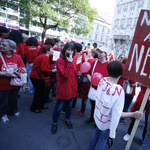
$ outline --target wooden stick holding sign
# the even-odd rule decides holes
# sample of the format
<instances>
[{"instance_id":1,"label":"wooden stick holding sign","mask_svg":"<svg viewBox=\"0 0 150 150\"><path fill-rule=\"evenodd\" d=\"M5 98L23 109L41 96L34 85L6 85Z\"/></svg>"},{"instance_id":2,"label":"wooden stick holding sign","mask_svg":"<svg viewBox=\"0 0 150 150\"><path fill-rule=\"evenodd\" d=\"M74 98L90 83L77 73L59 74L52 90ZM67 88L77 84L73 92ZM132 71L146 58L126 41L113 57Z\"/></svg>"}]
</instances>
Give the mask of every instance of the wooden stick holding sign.
<instances>
[{"instance_id":1,"label":"wooden stick holding sign","mask_svg":"<svg viewBox=\"0 0 150 150\"><path fill-rule=\"evenodd\" d=\"M133 39L128 57L128 58L123 76L124 77L131 80L136 81L145 85L148 87L150 87L150 10L141 10L137 24L135 31L135 33ZM139 120L136 120L131 133L130 136L129 140L126 146L125 150L129 150L131 144L135 133L139 123ZM144 98L139 111L142 112L143 112L145 106L150 92L150 88L147 88Z\"/></svg>"},{"instance_id":2,"label":"wooden stick holding sign","mask_svg":"<svg viewBox=\"0 0 150 150\"><path fill-rule=\"evenodd\" d=\"M133 127L132 131L130 135L130 137L127 143L125 150L129 150L130 147L134 136L137 129L138 125L140 121L141 120L136 119L136 120ZM143 112L144 109L148 98L150 92L150 88L148 88L147 87L146 92L144 97L139 111L142 112Z\"/></svg>"}]
</instances>

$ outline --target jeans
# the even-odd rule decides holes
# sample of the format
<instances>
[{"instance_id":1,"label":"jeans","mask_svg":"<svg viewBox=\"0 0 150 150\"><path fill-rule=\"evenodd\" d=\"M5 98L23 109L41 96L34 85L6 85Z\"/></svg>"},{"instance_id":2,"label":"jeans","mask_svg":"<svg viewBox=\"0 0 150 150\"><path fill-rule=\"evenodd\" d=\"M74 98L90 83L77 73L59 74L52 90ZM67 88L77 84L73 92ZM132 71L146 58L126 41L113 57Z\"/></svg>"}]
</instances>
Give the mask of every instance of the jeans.
<instances>
[{"instance_id":1,"label":"jeans","mask_svg":"<svg viewBox=\"0 0 150 150\"><path fill-rule=\"evenodd\" d=\"M57 100L54 108L53 115L52 120L53 118L53 124L57 124L60 111L62 110L64 104L66 107L66 111L65 109L66 115L66 121L69 121L70 119L71 114L71 110L73 99L72 97L70 100Z\"/></svg>"},{"instance_id":2,"label":"jeans","mask_svg":"<svg viewBox=\"0 0 150 150\"><path fill-rule=\"evenodd\" d=\"M129 96L125 95L125 101L124 105L123 112L127 112L130 105L133 99L133 96L129 95L127 95ZM121 121L124 121L125 119L126 118L121 118Z\"/></svg>"},{"instance_id":3,"label":"jeans","mask_svg":"<svg viewBox=\"0 0 150 150\"><path fill-rule=\"evenodd\" d=\"M19 88L14 89L5 91L0 91L0 117L4 115L5 114L9 114L7 113L13 114L17 112L18 110L18 105L17 107L18 101L18 94Z\"/></svg>"},{"instance_id":4,"label":"jeans","mask_svg":"<svg viewBox=\"0 0 150 150\"><path fill-rule=\"evenodd\" d=\"M147 129L147 133L146 133L144 141L140 149L141 150L150 150L150 115L149 113L148 120Z\"/></svg>"},{"instance_id":5,"label":"jeans","mask_svg":"<svg viewBox=\"0 0 150 150\"><path fill-rule=\"evenodd\" d=\"M92 136L89 148L87 149L90 150L103 150L105 147L107 140L109 137L110 130L109 129L105 130L104 131L100 130L96 127L96 129L93 135Z\"/></svg>"},{"instance_id":6,"label":"jeans","mask_svg":"<svg viewBox=\"0 0 150 150\"><path fill-rule=\"evenodd\" d=\"M28 63L27 61L26 66L28 78L28 91L29 93L33 93L34 91L33 85L30 79L30 74L32 69L33 63Z\"/></svg>"}]
</instances>

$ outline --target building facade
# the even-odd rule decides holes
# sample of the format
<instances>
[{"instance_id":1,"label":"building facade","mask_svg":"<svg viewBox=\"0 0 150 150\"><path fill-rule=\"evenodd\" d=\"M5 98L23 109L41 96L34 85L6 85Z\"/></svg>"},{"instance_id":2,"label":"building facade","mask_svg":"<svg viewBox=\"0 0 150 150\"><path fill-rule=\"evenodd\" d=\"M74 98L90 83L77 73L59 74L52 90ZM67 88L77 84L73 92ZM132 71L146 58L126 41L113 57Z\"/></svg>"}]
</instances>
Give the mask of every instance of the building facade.
<instances>
[{"instance_id":1,"label":"building facade","mask_svg":"<svg viewBox=\"0 0 150 150\"><path fill-rule=\"evenodd\" d=\"M113 50L115 58L116 58L120 55L118 54L123 54L124 56L128 56L128 55L132 41L134 34L137 22L141 9L145 9L149 10L150 8L150 0L116 0L116 2L114 10L113 18L110 32L108 48L110 49L108 50Z\"/></svg>"},{"instance_id":2,"label":"building facade","mask_svg":"<svg viewBox=\"0 0 150 150\"><path fill-rule=\"evenodd\" d=\"M69 34L69 38L74 40L75 41L77 40L83 43L83 46L87 46L91 47L95 42L97 43L97 47L99 47L103 45L103 46L108 47L109 33L110 35L111 22L112 18L106 14L101 12L99 12L99 16L96 17L93 23L93 29L86 37L81 35L78 36L72 33Z\"/></svg>"},{"instance_id":3,"label":"building facade","mask_svg":"<svg viewBox=\"0 0 150 150\"><path fill-rule=\"evenodd\" d=\"M59 37L64 41L68 39L71 39L75 41L77 40L83 43L83 46L92 46L95 41L99 47L103 45L107 47L108 47L108 42L110 31L111 26L111 22L112 18L108 16L108 15L101 12L99 12L99 16L95 18L95 19L93 23L93 28L94 28L86 37L81 35L79 36L78 36L73 33L67 33L64 31L59 31L55 29L48 29L45 36L45 40L48 37L54 38L55 37ZM6 6L4 11L1 7L0 10L0 25L5 26L11 29L15 29L19 30L23 33L28 34L26 35L32 36L39 35L41 38L42 30L43 30L39 25L38 23L33 22L25 23L22 18L26 16L26 14L25 10L23 10L19 9L16 5L11 5L6 3L5 6ZM18 3L16 2L14 1L14 3Z\"/></svg>"}]
</instances>

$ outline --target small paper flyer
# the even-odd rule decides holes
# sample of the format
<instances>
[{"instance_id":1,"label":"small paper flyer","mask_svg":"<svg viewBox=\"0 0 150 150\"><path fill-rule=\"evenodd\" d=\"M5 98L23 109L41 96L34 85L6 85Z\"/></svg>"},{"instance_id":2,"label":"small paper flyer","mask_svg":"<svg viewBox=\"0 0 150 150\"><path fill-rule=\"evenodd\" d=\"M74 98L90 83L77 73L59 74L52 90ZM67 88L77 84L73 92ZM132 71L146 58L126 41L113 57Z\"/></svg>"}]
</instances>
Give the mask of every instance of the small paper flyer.
<instances>
[{"instance_id":1,"label":"small paper flyer","mask_svg":"<svg viewBox=\"0 0 150 150\"><path fill-rule=\"evenodd\" d=\"M58 58L60 58L60 52L58 51L54 51L53 54L53 59L51 60L56 61L57 61Z\"/></svg>"}]
</instances>

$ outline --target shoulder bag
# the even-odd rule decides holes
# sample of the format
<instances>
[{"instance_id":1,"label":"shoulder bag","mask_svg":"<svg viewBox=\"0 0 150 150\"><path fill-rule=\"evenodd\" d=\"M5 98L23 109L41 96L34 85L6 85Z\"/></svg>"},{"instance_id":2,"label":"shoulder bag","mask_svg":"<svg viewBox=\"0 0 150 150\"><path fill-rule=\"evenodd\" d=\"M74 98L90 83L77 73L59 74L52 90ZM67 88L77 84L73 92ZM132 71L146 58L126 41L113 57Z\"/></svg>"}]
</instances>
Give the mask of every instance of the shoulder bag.
<instances>
[{"instance_id":1,"label":"shoulder bag","mask_svg":"<svg viewBox=\"0 0 150 150\"><path fill-rule=\"evenodd\" d=\"M13 86L22 86L23 84L21 79L22 78L18 76L16 77L11 77L10 80L10 85ZM8 67L1 53L0 52L0 56L2 60L4 65L5 65L5 68L9 68Z\"/></svg>"},{"instance_id":2,"label":"shoulder bag","mask_svg":"<svg viewBox=\"0 0 150 150\"><path fill-rule=\"evenodd\" d=\"M96 90L92 87L92 83L90 86L90 88L88 94L88 98L91 100L95 101L96 99ZM92 72L91 77L94 72L96 65L98 61L99 60L95 61Z\"/></svg>"}]
</instances>

